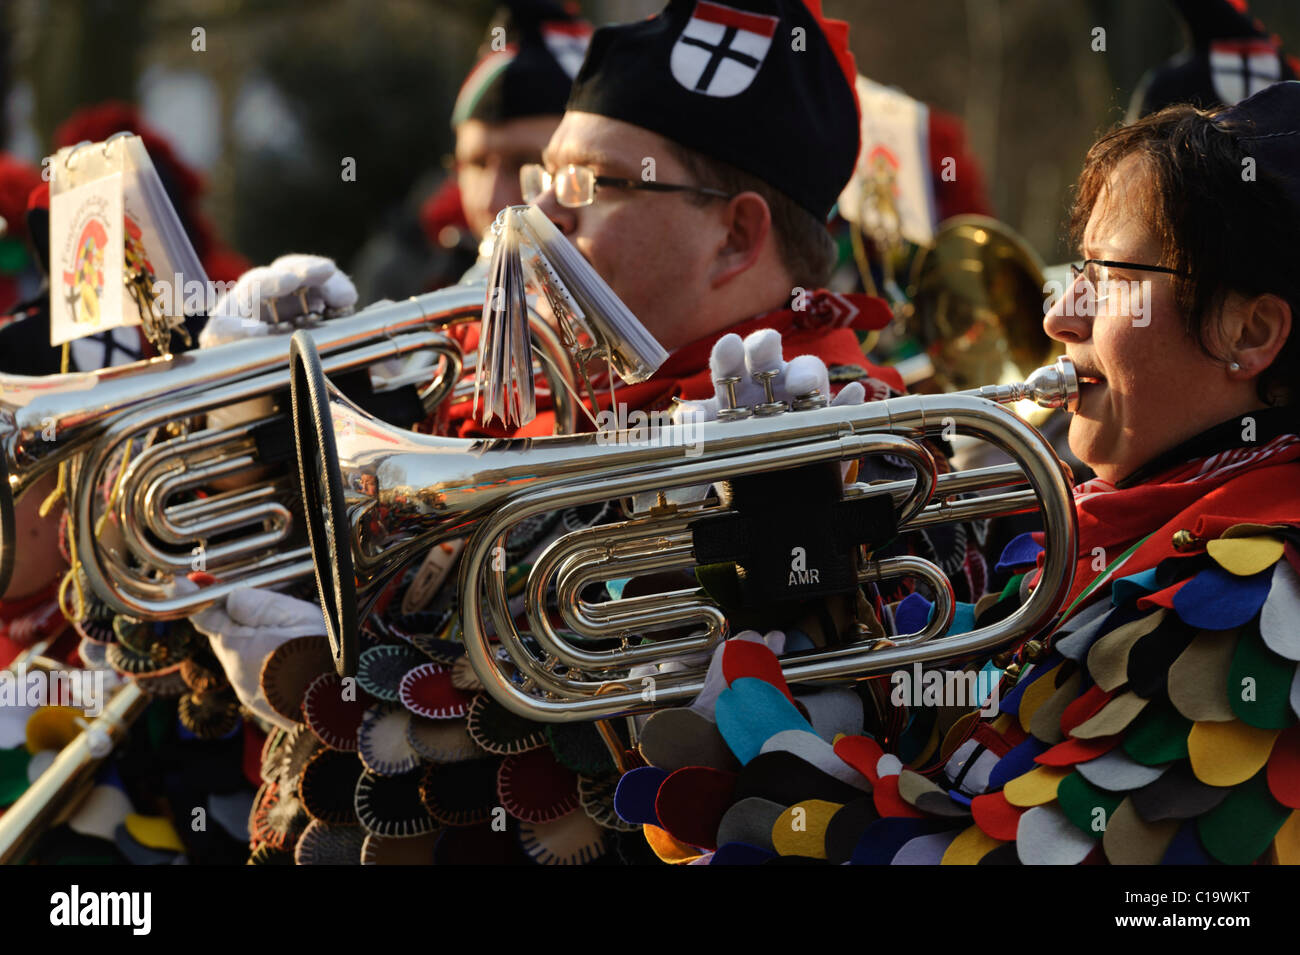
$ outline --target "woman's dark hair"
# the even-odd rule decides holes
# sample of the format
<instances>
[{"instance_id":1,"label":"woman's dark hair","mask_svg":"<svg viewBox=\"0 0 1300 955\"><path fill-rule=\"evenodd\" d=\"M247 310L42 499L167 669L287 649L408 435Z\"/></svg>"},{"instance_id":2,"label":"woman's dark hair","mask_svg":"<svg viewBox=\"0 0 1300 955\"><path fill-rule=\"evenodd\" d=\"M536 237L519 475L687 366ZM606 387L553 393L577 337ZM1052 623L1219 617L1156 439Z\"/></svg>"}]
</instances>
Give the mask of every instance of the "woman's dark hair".
<instances>
[{"instance_id":1,"label":"woman's dark hair","mask_svg":"<svg viewBox=\"0 0 1300 955\"><path fill-rule=\"evenodd\" d=\"M1108 133L1089 150L1077 188L1070 220L1071 237L1077 244L1113 170L1128 156L1139 156L1149 176L1148 225L1163 250L1159 264L1179 270L1174 279L1175 298L1188 332L1211 357L1222 358L1213 351L1214 319L1230 291L1247 297L1271 292L1289 303L1294 323L1300 323L1300 211L1283 188L1243 150L1231 133L1213 122L1216 114L1177 104ZM1258 397L1267 404L1292 404L1292 389L1300 379L1300 333L1293 324L1292 333L1271 366L1258 379Z\"/></svg>"}]
</instances>

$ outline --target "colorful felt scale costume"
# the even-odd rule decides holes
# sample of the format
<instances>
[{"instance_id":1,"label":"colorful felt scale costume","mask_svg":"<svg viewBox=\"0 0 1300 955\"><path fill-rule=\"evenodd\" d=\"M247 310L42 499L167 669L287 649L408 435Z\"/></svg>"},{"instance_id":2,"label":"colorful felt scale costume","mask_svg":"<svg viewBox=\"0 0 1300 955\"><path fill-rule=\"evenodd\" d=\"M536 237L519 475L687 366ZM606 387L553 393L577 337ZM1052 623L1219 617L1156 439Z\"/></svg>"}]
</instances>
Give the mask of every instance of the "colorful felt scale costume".
<instances>
[{"instance_id":1,"label":"colorful felt scale costume","mask_svg":"<svg viewBox=\"0 0 1300 955\"><path fill-rule=\"evenodd\" d=\"M946 710L912 716L930 742L907 766L875 738L824 724L806 692L784 686L770 649L730 641L718 650L712 687L692 707L652 716L641 748L652 767L627 774L620 783L620 811L646 827L647 840L666 861L737 863L806 860L876 864L1205 864L1300 863L1300 451L1283 410L1259 412L1251 422L1230 421L1148 466L1118 487L1096 480L1076 488L1081 530L1080 564L1070 603L1050 632L1024 644L1005 667L995 714ZM1021 600L1033 581L1039 544L1027 535L1012 542L999 566L1015 571L998 601L982 605L981 619ZM680 740L666 748L656 722L676 727Z\"/></svg>"},{"instance_id":2,"label":"colorful felt scale costume","mask_svg":"<svg viewBox=\"0 0 1300 955\"><path fill-rule=\"evenodd\" d=\"M355 690L344 692L324 636L298 637L276 648L261 669L263 696L291 729L274 730L262 751L261 782L250 821L251 861L256 864L573 864L654 861L637 832L614 813L613 794L620 773L600 733L589 723L547 726L516 717L484 692L459 644L454 581L445 586L431 604L412 613L400 610L421 575L417 570L364 624ZM542 525L522 527L512 538L509 553L512 564L529 554L558 523L574 528L600 515L573 510L553 515ZM512 571L516 591L526 577Z\"/></svg>"},{"instance_id":3,"label":"colorful felt scale costume","mask_svg":"<svg viewBox=\"0 0 1300 955\"><path fill-rule=\"evenodd\" d=\"M101 668L110 674L99 684L106 700L118 681L133 680L152 701L126 741L96 770L92 792L67 821L46 832L26 857L36 863L153 864L172 862L182 855L195 864L236 864L241 861L247 815L257 777L245 755L258 752L264 735L241 715L238 701L208 643L186 620L152 624L114 613L87 588L82 594L85 616L69 626L53 588L26 601L1 607L0 658L7 666L23 647L42 637L56 638L46 654L81 669L85 676ZM86 723L82 711L51 698L36 706L6 706L0 734L0 814L6 810ZM22 668L18 672L26 687L37 671ZM9 616L14 607L27 612Z\"/></svg>"}]
</instances>

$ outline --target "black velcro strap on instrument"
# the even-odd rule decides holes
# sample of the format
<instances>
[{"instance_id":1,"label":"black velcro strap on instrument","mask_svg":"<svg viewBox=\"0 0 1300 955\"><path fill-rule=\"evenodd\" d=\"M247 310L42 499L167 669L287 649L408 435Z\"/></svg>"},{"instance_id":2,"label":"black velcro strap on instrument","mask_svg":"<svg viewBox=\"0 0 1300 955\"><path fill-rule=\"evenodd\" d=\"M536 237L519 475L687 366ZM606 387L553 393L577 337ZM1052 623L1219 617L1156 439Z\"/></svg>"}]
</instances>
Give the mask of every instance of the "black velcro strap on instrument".
<instances>
[{"instance_id":1,"label":"black velcro strap on instrument","mask_svg":"<svg viewBox=\"0 0 1300 955\"><path fill-rule=\"evenodd\" d=\"M401 427L409 427L421 421L427 416L419 397L419 391L415 385L407 385L381 393L374 393L368 368L330 376L330 381L352 401L369 414L391 424Z\"/></svg>"},{"instance_id":2,"label":"black velcro strap on instrument","mask_svg":"<svg viewBox=\"0 0 1300 955\"><path fill-rule=\"evenodd\" d=\"M857 587L858 546L880 547L898 534L892 499L887 495L845 500L838 461L783 471L742 477L730 482L733 513L702 518L690 524L697 564L734 563L740 566L743 598L747 606L794 601L851 592Z\"/></svg>"},{"instance_id":3,"label":"black velcro strap on instrument","mask_svg":"<svg viewBox=\"0 0 1300 955\"><path fill-rule=\"evenodd\" d=\"M256 444L258 459L262 465L272 465L296 460L292 422L288 415L280 415L256 427L252 433L252 437ZM297 470L295 465L290 471L296 482ZM287 407L288 401L285 395L285 404L281 407Z\"/></svg>"}]
</instances>

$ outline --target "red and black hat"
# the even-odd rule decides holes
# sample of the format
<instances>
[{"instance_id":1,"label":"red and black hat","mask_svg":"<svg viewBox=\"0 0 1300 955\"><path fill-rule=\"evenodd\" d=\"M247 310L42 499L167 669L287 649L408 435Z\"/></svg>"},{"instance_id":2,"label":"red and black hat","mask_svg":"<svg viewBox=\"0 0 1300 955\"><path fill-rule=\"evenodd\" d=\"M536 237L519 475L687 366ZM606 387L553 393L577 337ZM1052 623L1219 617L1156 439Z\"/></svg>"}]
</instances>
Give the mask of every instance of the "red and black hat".
<instances>
[{"instance_id":1,"label":"red and black hat","mask_svg":"<svg viewBox=\"0 0 1300 955\"><path fill-rule=\"evenodd\" d=\"M510 0L498 12L489 30L478 60L457 95L451 121L453 128L470 119L493 122L532 116L562 115L573 79L581 63L593 30L590 24L578 17L575 5L554 0Z\"/></svg>"},{"instance_id":2,"label":"red and black hat","mask_svg":"<svg viewBox=\"0 0 1300 955\"><path fill-rule=\"evenodd\" d=\"M1176 103L1187 103L1205 109L1220 105L1231 105L1280 80L1295 80L1300 72L1300 63L1283 53L1280 39L1249 13L1245 0L1170 0L1184 24L1188 42L1185 49L1144 76L1130 106L1130 119L1135 119Z\"/></svg>"},{"instance_id":3,"label":"red and black hat","mask_svg":"<svg viewBox=\"0 0 1300 955\"><path fill-rule=\"evenodd\" d=\"M855 89L856 69L848 45L848 24L822 17L821 0L672 0L658 16L639 22L597 29L567 105L569 110L593 113L634 124L758 177L824 221L852 173L859 149L860 123Z\"/></svg>"}]
</instances>

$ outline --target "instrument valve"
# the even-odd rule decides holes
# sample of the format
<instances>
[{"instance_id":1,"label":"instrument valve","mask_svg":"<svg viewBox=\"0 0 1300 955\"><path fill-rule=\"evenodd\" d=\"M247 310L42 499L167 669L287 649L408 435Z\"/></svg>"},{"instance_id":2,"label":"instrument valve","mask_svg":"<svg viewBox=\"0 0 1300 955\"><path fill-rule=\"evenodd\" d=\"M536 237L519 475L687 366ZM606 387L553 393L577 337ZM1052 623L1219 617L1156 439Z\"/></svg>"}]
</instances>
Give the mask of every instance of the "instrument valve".
<instances>
[{"instance_id":1,"label":"instrument valve","mask_svg":"<svg viewBox=\"0 0 1300 955\"><path fill-rule=\"evenodd\" d=\"M750 417L752 412L748 407L737 407L737 399L735 386L743 379L739 376L727 376L715 380L715 385L721 385L726 389L728 407L718 409L718 421L731 421L742 420Z\"/></svg>"},{"instance_id":2,"label":"instrument valve","mask_svg":"<svg viewBox=\"0 0 1300 955\"><path fill-rule=\"evenodd\" d=\"M785 402L776 399L773 390L773 379L779 374L779 370L767 370L753 373L753 378L763 386L765 394L766 401L755 406L753 410L756 415L765 417L778 415L787 411L788 407Z\"/></svg>"},{"instance_id":3,"label":"instrument valve","mask_svg":"<svg viewBox=\"0 0 1300 955\"><path fill-rule=\"evenodd\" d=\"M792 407L794 411L801 411L812 410L827 407L829 403L827 397L821 394L819 390L816 389L806 394L796 396L793 400Z\"/></svg>"}]
</instances>

